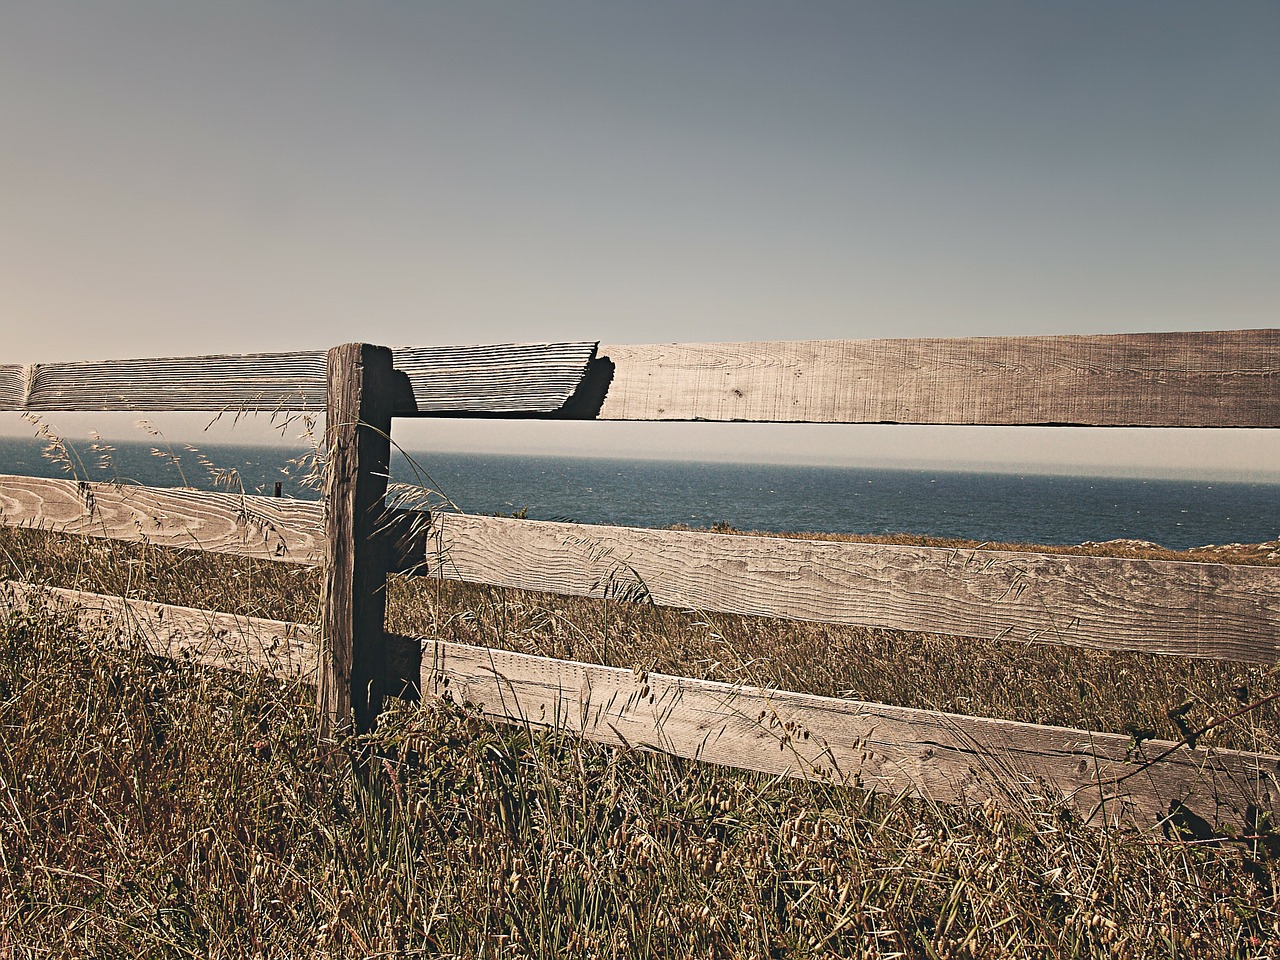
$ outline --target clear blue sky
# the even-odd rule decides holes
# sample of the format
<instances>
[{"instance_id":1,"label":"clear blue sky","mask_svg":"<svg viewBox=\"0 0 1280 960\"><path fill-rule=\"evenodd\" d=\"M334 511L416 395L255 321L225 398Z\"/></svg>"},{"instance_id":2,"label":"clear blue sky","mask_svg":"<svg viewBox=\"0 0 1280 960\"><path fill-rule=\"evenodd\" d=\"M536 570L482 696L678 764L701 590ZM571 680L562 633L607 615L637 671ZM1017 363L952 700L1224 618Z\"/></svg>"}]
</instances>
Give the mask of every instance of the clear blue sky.
<instances>
[{"instance_id":1,"label":"clear blue sky","mask_svg":"<svg viewBox=\"0 0 1280 960\"><path fill-rule=\"evenodd\" d=\"M630 342L1114 332L1275 327L1280 294L1280 3L712 2L235 2L7 0L0 10L0 308L4 362L321 348L352 339L397 344L572 339ZM927 428L768 428L425 423L396 428L413 445L835 460L1031 464L1280 472L1280 440L1271 432L1000 431ZM234 437L257 440L263 428L241 425ZM0 432L27 429L10 416Z\"/></svg>"}]
</instances>

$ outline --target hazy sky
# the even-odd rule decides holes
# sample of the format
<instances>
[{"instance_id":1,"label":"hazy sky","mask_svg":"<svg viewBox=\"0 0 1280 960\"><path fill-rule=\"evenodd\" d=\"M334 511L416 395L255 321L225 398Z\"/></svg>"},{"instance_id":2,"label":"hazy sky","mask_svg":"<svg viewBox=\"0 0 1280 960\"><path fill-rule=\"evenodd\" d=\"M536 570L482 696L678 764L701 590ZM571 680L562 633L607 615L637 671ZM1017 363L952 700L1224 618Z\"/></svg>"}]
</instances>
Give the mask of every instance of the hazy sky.
<instances>
[{"instance_id":1,"label":"hazy sky","mask_svg":"<svg viewBox=\"0 0 1280 960\"><path fill-rule=\"evenodd\" d=\"M324 348L356 338L390 345L573 339L631 342L1161 331L1275 326L1280 294L1280 4L1147 2L592 2L79 2L6 0L0 7L0 362ZM987 462L1280 472L1280 431L1091 431L934 428L397 423L397 437L454 449L636 450L646 453L868 461ZM257 440L263 428L240 428L234 437ZM0 432L28 430L8 414Z\"/></svg>"}]
</instances>

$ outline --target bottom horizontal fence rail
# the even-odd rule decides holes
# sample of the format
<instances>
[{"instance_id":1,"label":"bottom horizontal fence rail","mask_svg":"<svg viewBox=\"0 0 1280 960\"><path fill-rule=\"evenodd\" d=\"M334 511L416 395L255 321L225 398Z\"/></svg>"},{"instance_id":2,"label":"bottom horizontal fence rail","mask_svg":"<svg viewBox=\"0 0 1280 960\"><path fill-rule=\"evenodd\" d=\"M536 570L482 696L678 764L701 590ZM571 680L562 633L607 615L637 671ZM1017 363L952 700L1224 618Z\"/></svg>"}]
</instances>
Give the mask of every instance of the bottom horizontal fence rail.
<instances>
[{"instance_id":1,"label":"bottom horizontal fence rail","mask_svg":"<svg viewBox=\"0 0 1280 960\"><path fill-rule=\"evenodd\" d=\"M496 720L561 729L607 745L656 751L731 767L930 798L942 802L971 802L993 797L1015 804L1030 797L1068 804L1093 823L1158 824L1178 805L1213 823L1246 827L1251 806L1280 817L1280 757L1146 740L1136 750L1127 736L945 713L642 672L452 643L387 635L393 648L410 648L418 664L397 664L402 678L417 674L422 694L472 704ZM0 580L0 620L16 612L52 609L72 617L86 636L141 643L152 654L249 672L263 670L282 678L313 682L319 649L313 630L305 625Z\"/></svg>"},{"instance_id":2,"label":"bottom horizontal fence rail","mask_svg":"<svg viewBox=\"0 0 1280 960\"><path fill-rule=\"evenodd\" d=\"M312 629L300 624L124 598L88 592L28 584L16 581L0 581L0 617L7 617L11 612L50 610L72 617L87 637L106 636L142 644L147 653L176 660L192 660L209 666L246 672L265 671L280 678L314 683L319 650Z\"/></svg>"},{"instance_id":3,"label":"bottom horizontal fence rail","mask_svg":"<svg viewBox=\"0 0 1280 960\"><path fill-rule=\"evenodd\" d=\"M1280 813L1280 758L1234 751L1190 748L1165 741L1145 740L1137 751L1127 736L944 713L641 672L428 640L423 649L421 678L423 697L450 695L455 701L475 704L493 718L564 729L596 741L623 747L652 749L677 756L756 771L857 786L879 792L913 794L944 802L1037 797L1069 804L1089 821L1149 825L1164 819L1177 804L1214 823L1244 824L1250 806Z\"/></svg>"}]
</instances>

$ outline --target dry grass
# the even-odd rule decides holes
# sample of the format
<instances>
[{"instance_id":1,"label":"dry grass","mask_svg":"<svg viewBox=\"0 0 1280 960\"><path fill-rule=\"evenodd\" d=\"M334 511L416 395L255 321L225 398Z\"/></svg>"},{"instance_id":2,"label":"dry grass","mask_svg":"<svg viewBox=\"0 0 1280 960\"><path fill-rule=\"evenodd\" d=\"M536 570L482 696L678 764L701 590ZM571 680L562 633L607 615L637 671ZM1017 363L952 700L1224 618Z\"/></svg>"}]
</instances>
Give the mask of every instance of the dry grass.
<instances>
[{"instance_id":1,"label":"dry grass","mask_svg":"<svg viewBox=\"0 0 1280 960\"><path fill-rule=\"evenodd\" d=\"M1270 566L1280 565L1280 540L1249 544L1239 543L1201 546L1179 551L1170 549L1148 541L1132 539L1119 539L1102 542L1088 542L1078 545L1048 545L1020 542L993 542L898 533L878 535L801 532L785 534L786 538L825 541L909 545L965 550L982 549L1061 555L1095 556L1192 562L1210 562ZM780 535L761 531L740 530L724 521L711 527L712 532L764 537ZM670 529L697 529L678 523Z\"/></svg>"},{"instance_id":2,"label":"dry grass","mask_svg":"<svg viewBox=\"0 0 1280 960\"><path fill-rule=\"evenodd\" d=\"M53 614L8 617L0 631L0 957L484 956L489 957L1272 957L1280 953L1280 837L1200 842L1087 828L1052 807L959 809L789 781L586 744L550 731L495 727L460 706L395 704L373 739L324 753L313 739L310 689L155 660L82 637ZM1205 718L1280 688L1273 673L1241 666L718 616L399 579L391 585L389 625L396 629L547 654L979 714L1119 730L1132 723L1174 735L1165 710L1188 701ZM0 575L282 619L313 621L318 594L315 572L228 558L0 530ZM1278 717L1257 712L1219 730L1218 743L1277 752Z\"/></svg>"}]
</instances>

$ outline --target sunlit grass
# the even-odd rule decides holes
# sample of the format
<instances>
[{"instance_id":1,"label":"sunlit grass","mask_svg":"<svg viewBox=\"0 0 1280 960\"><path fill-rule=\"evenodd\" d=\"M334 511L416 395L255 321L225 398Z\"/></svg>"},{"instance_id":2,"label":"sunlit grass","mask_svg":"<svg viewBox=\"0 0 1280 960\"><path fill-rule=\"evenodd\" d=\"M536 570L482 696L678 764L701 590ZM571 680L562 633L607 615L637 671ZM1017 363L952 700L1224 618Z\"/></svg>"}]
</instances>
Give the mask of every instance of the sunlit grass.
<instances>
[{"instance_id":1,"label":"sunlit grass","mask_svg":"<svg viewBox=\"0 0 1280 960\"><path fill-rule=\"evenodd\" d=\"M461 704L393 704L374 737L323 749L315 742L311 688L149 658L77 632L55 614L38 612L2 620L0 643L0 957L310 957L422 956L495 957L1271 957L1280 952L1280 840L1273 836L1211 844L1179 842L1162 834L1097 830L1048 805L948 807L595 746L554 731L495 726ZM1205 718L1278 689L1273 673L1237 665L730 617L420 581L394 580L387 624L399 631L536 653L976 714L1117 730L1137 722L1176 737L1167 709L1188 701ZM279 564L0 530L0 576L311 623L319 600L316 572ZM1276 752L1280 718L1262 710L1220 729L1216 743Z\"/></svg>"}]
</instances>

